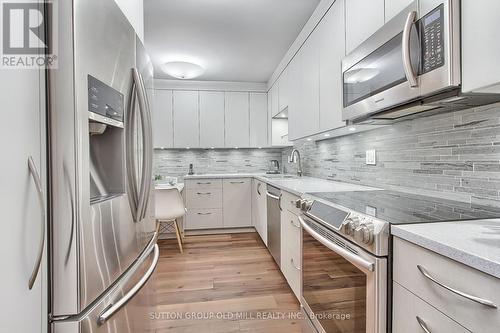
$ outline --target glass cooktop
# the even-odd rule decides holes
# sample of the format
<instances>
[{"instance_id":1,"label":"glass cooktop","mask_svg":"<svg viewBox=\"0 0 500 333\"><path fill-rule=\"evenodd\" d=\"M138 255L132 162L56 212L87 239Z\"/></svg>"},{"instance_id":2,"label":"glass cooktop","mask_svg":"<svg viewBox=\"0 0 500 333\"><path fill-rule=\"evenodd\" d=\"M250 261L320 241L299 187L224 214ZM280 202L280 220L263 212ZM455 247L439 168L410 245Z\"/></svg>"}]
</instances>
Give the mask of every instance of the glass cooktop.
<instances>
[{"instance_id":1,"label":"glass cooktop","mask_svg":"<svg viewBox=\"0 0 500 333\"><path fill-rule=\"evenodd\" d=\"M393 224L403 224L437 222L469 220L495 218L500 218L500 208L484 206L438 198L385 190L375 191L328 192L322 193L310 193L310 195L339 205L354 211L370 215Z\"/></svg>"}]
</instances>

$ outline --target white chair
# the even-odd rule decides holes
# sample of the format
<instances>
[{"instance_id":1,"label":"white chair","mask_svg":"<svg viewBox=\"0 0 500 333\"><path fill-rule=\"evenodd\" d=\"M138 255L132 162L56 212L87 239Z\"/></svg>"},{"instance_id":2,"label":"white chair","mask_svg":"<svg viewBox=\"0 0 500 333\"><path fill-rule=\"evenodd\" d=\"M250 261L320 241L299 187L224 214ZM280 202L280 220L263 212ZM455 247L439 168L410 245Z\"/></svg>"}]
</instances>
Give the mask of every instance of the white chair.
<instances>
[{"instance_id":1,"label":"white chair","mask_svg":"<svg viewBox=\"0 0 500 333\"><path fill-rule=\"evenodd\" d=\"M157 189L155 193L155 215L157 223L163 228L170 230L174 229L177 239L179 247L181 253L183 253L182 242L183 238L178 224L177 219L185 215L186 211L182 197L178 189L174 188L170 188L168 189Z\"/></svg>"}]
</instances>

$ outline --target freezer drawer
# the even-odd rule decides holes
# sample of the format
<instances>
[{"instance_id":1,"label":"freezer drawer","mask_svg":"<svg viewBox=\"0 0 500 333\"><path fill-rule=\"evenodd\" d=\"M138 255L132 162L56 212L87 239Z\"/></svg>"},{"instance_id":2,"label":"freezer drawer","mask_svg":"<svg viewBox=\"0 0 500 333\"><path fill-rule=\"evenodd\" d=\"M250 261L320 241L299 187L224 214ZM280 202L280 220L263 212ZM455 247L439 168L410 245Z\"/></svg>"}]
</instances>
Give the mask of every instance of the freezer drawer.
<instances>
[{"instance_id":1,"label":"freezer drawer","mask_svg":"<svg viewBox=\"0 0 500 333\"><path fill-rule=\"evenodd\" d=\"M95 304L78 316L74 316L66 320L53 322L52 327L52 333L143 333L151 331L152 323L151 317L156 303L154 298L153 281L150 279L158 262L159 254L158 245L152 244L145 252L131 268L131 269L116 285Z\"/></svg>"}]
</instances>

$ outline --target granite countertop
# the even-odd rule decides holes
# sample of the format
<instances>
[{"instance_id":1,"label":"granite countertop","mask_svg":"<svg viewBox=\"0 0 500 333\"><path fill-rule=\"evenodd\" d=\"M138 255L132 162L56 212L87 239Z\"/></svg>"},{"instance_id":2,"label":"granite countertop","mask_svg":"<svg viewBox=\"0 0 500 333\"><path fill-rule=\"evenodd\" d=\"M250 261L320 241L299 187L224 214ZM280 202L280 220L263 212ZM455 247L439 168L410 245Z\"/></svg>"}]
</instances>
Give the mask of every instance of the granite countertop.
<instances>
[{"instance_id":1,"label":"granite countertop","mask_svg":"<svg viewBox=\"0 0 500 333\"><path fill-rule=\"evenodd\" d=\"M495 277L500 278L500 219L490 219L486 220L476 220L456 222L450 222L404 225L392 226L391 231L393 235L418 245Z\"/></svg>"},{"instance_id":2,"label":"granite countertop","mask_svg":"<svg viewBox=\"0 0 500 333\"><path fill-rule=\"evenodd\" d=\"M283 175L275 174L271 175L260 173L240 173L238 174L211 174L189 175L185 176L184 179L195 179L218 178L254 178L271 185L298 196L303 195L304 193L327 192L355 191L370 190L378 190L375 188L354 184L309 177L298 177L288 174Z\"/></svg>"}]
</instances>

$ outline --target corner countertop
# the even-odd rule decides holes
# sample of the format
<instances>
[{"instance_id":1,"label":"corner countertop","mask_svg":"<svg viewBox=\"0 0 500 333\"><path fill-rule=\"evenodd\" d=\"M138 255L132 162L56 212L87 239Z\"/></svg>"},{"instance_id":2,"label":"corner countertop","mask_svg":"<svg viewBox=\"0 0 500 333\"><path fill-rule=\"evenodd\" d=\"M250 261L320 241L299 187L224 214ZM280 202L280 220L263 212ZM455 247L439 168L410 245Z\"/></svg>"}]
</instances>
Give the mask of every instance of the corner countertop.
<instances>
[{"instance_id":1,"label":"corner countertop","mask_svg":"<svg viewBox=\"0 0 500 333\"><path fill-rule=\"evenodd\" d=\"M294 175L269 175L261 173L237 173L235 174L211 174L189 175L185 176L184 179L196 179L219 178L225 179L230 178L254 178L271 185L298 196L301 196L306 193L351 191L372 190L379 190L376 188L343 182L327 180L310 177L300 177L286 178Z\"/></svg>"},{"instance_id":2,"label":"corner countertop","mask_svg":"<svg viewBox=\"0 0 500 333\"><path fill-rule=\"evenodd\" d=\"M168 184L164 184L160 183L159 184L155 184L155 190L170 189L176 188L181 193L184 188L184 183L177 183L173 185Z\"/></svg>"},{"instance_id":3,"label":"corner countertop","mask_svg":"<svg viewBox=\"0 0 500 333\"><path fill-rule=\"evenodd\" d=\"M476 220L457 222L448 222L404 225L392 226L391 231L393 235L420 246L461 263L498 278L500 278L500 219L489 219L487 220Z\"/></svg>"}]
</instances>

